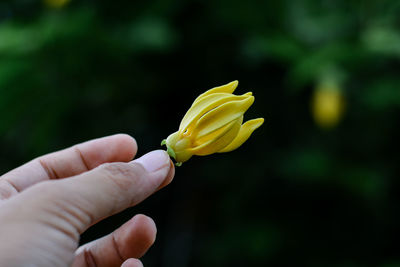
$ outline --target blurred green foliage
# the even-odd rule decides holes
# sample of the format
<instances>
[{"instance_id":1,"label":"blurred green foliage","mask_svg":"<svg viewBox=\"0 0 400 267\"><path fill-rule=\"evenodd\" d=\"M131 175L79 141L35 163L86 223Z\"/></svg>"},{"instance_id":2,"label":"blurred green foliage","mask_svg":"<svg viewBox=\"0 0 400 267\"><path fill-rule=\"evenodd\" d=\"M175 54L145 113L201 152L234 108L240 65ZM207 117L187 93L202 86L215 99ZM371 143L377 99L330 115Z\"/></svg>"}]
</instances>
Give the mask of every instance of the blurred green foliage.
<instances>
[{"instance_id":1,"label":"blurred green foliage","mask_svg":"<svg viewBox=\"0 0 400 267\"><path fill-rule=\"evenodd\" d=\"M183 115L196 96L204 90L236 79L240 81L238 92L253 91L256 101L248 113L248 118L265 116L266 122L243 147L232 153L192 159L177 170L176 179L171 185L140 205L111 218L90 229L83 237L82 243L109 232L137 212L143 212L153 217L158 225L158 240L143 260L147 266L400 266L398 239L400 192L398 150L395 145L399 135L398 120L400 113L400 2L396 0L341 1L335 0L231 1L107 1L73 0L60 8L52 8L43 2L32 0L4 0L0 5L0 169L3 173L36 156L72 145L85 140L119 132L131 134L138 140L140 154L159 147L160 141L176 130ZM326 79L335 82L346 102L346 109L338 124L329 129L320 128L314 120L310 105L313 93L320 81Z\"/></svg>"}]
</instances>

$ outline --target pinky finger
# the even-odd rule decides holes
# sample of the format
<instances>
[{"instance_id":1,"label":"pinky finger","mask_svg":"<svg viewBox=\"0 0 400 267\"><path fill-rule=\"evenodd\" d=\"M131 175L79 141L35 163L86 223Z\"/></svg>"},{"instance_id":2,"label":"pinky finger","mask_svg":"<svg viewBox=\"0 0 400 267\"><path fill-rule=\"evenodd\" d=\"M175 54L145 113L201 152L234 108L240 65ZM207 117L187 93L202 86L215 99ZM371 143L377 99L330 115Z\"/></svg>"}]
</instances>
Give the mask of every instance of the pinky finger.
<instances>
[{"instance_id":1,"label":"pinky finger","mask_svg":"<svg viewBox=\"0 0 400 267\"><path fill-rule=\"evenodd\" d=\"M143 267L143 265L139 259L136 259L132 258L127 260L120 266L123 267Z\"/></svg>"}]
</instances>

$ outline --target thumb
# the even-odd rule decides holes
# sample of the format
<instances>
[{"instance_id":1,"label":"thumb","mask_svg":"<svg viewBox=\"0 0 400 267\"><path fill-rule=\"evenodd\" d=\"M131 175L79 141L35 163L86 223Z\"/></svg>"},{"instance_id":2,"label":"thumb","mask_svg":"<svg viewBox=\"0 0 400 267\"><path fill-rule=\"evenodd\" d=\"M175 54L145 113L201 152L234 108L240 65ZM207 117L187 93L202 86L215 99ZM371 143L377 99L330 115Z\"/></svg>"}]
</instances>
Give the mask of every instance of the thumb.
<instances>
[{"instance_id":1,"label":"thumb","mask_svg":"<svg viewBox=\"0 0 400 267\"><path fill-rule=\"evenodd\" d=\"M26 198L25 201L31 202L30 209L42 212L36 212L41 218L41 220L48 218L47 223L54 224L58 227L63 227L63 230L78 236L93 224L113 214L135 205L143 200L153 193L161 186L169 182L172 178L174 174L174 168L167 153L161 150L157 150L149 153L134 161L127 163L110 163L104 164L86 173L67 179L44 182L38 184L25 191L25 192L19 196Z\"/></svg>"}]
</instances>

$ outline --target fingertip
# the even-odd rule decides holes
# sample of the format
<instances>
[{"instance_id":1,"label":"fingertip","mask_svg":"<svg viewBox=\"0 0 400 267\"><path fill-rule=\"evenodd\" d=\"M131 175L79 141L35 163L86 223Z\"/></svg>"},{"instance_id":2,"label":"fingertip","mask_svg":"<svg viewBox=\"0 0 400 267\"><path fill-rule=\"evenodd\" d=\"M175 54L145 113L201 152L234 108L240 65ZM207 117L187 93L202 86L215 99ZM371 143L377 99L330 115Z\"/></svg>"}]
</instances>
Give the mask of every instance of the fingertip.
<instances>
[{"instance_id":1,"label":"fingertip","mask_svg":"<svg viewBox=\"0 0 400 267\"><path fill-rule=\"evenodd\" d=\"M169 185L172 181L174 177L175 173L175 168L174 164L170 159L170 165L169 169L170 168L168 173L165 179L161 184L158 189L158 190L161 189L166 186Z\"/></svg>"},{"instance_id":2,"label":"fingertip","mask_svg":"<svg viewBox=\"0 0 400 267\"><path fill-rule=\"evenodd\" d=\"M110 137L114 139L115 139L116 145L120 152L120 155L122 155L124 160L122 161L128 161L132 160L135 156L137 152L138 148L136 140L131 136L127 134L120 133L112 136Z\"/></svg>"},{"instance_id":3,"label":"fingertip","mask_svg":"<svg viewBox=\"0 0 400 267\"><path fill-rule=\"evenodd\" d=\"M135 160L134 162L142 165L146 171L150 173L154 173L160 171L164 171L168 166L168 168L167 172L169 169L169 165L170 159L168 154L163 150L156 150L150 152Z\"/></svg>"},{"instance_id":4,"label":"fingertip","mask_svg":"<svg viewBox=\"0 0 400 267\"><path fill-rule=\"evenodd\" d=\"M156 237L157 230L156 225L150 217L140 214L135 216L130 220L114 232L113 234L117 244L121 244L120 248L119 248L121 255L138 258L142 257L150 247L154 244Z\"/></svg>"},{"instance_id":5,"label":"fingertip","mask_svg":"<svg viewBox=\"0 0 400 267\"><path fill-rule=\"evenodd\" d=\"M151 245L155 242L157 232L157 228L155 223L153 219L150 217L143 214L137 214L139 215L135 215L132 219L134 228L137 229L138 232L142 232L144 236L149 237L153 237L149 240Z\"/></svg>"},{"instance_id":6,"label":"fingertip","mask_svg":"<svg viewBox=\"0 0 400 267\"><path fill-rule=\"evenodd\" d=\"M138 259L132 258L127 260L120 266L123 267L143 267L143 265L141 261Z\"/></svg>"}]
</instances>

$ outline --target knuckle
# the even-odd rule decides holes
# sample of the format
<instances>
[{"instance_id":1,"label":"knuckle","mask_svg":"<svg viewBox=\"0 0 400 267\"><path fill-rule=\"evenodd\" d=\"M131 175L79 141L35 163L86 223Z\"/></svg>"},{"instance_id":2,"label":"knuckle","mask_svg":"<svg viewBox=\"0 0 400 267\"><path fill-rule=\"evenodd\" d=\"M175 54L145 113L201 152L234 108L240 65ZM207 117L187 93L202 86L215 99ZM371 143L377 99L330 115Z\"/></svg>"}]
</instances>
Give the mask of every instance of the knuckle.
<instances>
[{"instance_id":1,"label":"knuckle","mask_svg":"<svg viewBox=\"0 0 400 267\"><path fill-rule=\"evenodd\" d=\"M136 185L140 177L144 175L144 170L137 165L133 164L125 163L107 163L102 165L101 170L106 178L113 182L119 189L124 191L129 190L132 186Z\"/></svg>"}]
</instances>

